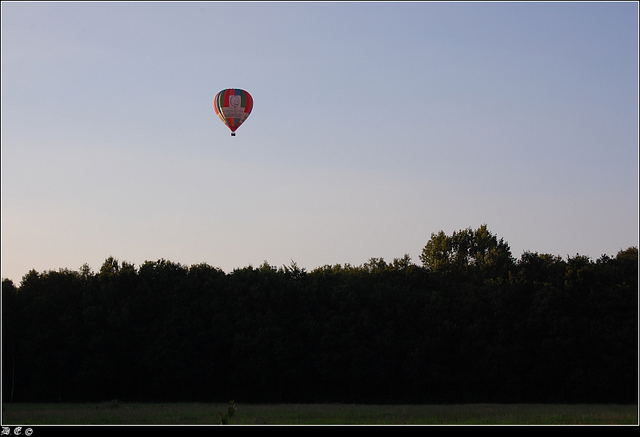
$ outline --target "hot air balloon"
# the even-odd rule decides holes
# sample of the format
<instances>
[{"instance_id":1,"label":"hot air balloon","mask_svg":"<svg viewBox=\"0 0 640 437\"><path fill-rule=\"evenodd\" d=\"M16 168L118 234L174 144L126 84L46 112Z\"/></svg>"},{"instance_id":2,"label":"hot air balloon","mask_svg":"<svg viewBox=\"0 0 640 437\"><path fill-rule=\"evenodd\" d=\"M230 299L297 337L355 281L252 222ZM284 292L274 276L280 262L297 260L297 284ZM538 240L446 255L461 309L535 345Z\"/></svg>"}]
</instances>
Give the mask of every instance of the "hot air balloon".
<instances>
[{"instance_id":1,"label":"hot air balloon","mask_svg":"<svg viewBox=\"0 0 640 437\"><path fill-rule=\"evenodd\" d=\"M213 105L216 113L225 124L231 131L231 136L235 136L235 132L240 125L245 121L251 112L253 105L253 100L251 96L248 92L241 89L224 89L215 96Z\"/></svg>"}]
</instances>

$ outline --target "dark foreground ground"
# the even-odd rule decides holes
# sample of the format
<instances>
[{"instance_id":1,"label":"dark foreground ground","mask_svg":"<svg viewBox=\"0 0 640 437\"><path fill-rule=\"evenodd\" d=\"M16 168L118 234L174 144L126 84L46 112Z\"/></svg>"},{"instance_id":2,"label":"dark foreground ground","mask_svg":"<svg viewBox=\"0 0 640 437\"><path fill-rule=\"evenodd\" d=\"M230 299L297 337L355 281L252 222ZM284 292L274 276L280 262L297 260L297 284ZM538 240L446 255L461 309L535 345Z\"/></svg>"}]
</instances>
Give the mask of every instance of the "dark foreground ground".
<instances>
[{"instance_id":1,"label":"dark foreground ground","mask_svg":"<svg viewBox=\"0 0 640 437\"><path fill-rule=\"evenodd\" d=\"M465 424L570 425L638 425L638 405L610 405L588 404L571 405L559 404L475 404L453 405L369 405L347 404L245 404L236 401L237 409L228 422L233 425L453 425ZM114 401L102 403L68 404L4 404L2 424L6 426L51 425L215 425L221 423L221 415L227 413L229 404L187 403L153 404L124 403Z\"/></svg>"}]
</instances>

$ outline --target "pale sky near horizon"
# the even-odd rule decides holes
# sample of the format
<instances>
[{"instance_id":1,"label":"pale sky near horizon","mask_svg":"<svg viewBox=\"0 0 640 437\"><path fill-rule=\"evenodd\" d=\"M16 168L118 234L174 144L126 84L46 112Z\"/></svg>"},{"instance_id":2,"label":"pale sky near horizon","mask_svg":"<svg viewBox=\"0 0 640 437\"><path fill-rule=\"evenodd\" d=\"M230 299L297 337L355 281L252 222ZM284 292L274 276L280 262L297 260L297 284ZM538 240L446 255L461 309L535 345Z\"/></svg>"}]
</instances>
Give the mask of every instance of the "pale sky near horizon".
<instances>
[{"instance_id":1,"label":"pale sky near horizon","mask_svg":"<svg viewBox=\"0 0 640 437\"><path fill-rule=\"evenodd\" d=\"M2 2L2 276L18 283L29 270L79 269L86 262L96 272L108 256L136 264L163 259L187 265L206 263L229 271L265 261L277 267L295 262L308 270L328 264L361 264L374 257L391 261L408 253L416 264L431 234L487 225L491 232L508 242L516 259L525 251L597 258L638 244L638 2L429 3L417 2L292 3ZM254 97L254 110L233 138L213 110L213 96L224 88L243 88Z\"/></svg>"}]
</instances>

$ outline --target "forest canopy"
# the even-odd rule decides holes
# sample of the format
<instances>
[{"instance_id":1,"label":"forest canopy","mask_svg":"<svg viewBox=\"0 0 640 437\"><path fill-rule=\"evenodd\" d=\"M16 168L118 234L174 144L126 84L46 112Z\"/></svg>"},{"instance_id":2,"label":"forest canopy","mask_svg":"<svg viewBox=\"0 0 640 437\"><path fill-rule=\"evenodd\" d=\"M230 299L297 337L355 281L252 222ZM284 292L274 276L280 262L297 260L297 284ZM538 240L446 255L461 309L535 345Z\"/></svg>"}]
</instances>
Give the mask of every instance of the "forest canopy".
<instances>
[{"instance_id":1,"label":"forest canopy","mask_svg":"<svg viewBox=\"0 0 640 437\"><path fill-rule=\"evenodd\" d=\"M596 260L580 255L563 257L525 251L518 260L512 256L509 244L482 227L432 235L419 257L422 265L414 264L408 254L389 262L376 257L361 265L326 265L308 271L294 263L279 267L268 264L238 268L228 273L204 263L188 266L162 259L138 265L108 257L96 274L86 263L78 271L64 270L26 273L18 285L7 279L2 280L2 393L4 402L162 401L313 402L397 403L536 402L637 403L638 251L636 246Z\"/></svg>"}]
</instances>

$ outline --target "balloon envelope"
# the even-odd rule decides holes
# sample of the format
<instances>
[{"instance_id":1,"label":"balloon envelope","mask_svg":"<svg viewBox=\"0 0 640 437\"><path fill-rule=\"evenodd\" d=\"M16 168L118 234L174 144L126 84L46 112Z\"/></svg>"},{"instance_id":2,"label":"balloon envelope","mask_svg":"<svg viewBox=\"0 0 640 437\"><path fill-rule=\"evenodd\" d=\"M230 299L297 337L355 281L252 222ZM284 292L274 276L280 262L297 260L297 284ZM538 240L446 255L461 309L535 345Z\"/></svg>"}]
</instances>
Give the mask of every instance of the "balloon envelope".
<instances>
[{"instance_id":1,"label":"balloon envelope","mask_svg":"<svg viewBox=\"0 0 640 437\"><path fill-rule=\"evenodd\" d=\"M225 124L231 131L233 136L238 127L245 121L251 112L253 105L253 100L251 96L247 91L240 89L224 89L215 96L213 105L216 113Z\"/></svg>"}]
</instances>

